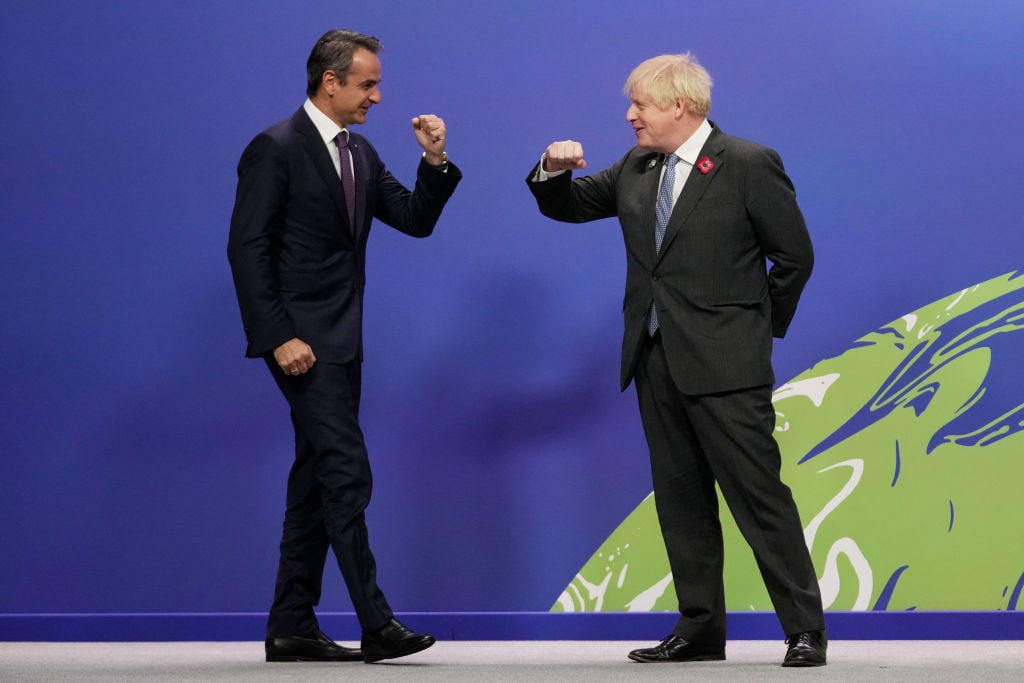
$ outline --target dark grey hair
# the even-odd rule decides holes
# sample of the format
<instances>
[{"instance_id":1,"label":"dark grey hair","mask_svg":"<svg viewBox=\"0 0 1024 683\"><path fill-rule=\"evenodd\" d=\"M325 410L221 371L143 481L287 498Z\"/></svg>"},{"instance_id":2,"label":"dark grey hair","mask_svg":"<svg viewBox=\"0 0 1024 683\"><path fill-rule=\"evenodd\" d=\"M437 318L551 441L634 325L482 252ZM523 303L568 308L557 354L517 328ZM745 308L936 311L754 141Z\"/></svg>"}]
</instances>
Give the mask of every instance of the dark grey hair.
<instances>
[{"instance_id":1,"label":"dark grey hair","mask_svg":"<svg viewBox=\"0 0 1024 683\"><path fill-rule=\"evenodd\" d=\"M316 95L322 81L323 74L327 71L333 71L341 81L345 80L351 67L354 50L361 47L375 54L381 49L381 43L378 38L345 29L336 29L327 32L316 42L307 61L307 95L312 98Z\"/></svg>"}]
</instances>

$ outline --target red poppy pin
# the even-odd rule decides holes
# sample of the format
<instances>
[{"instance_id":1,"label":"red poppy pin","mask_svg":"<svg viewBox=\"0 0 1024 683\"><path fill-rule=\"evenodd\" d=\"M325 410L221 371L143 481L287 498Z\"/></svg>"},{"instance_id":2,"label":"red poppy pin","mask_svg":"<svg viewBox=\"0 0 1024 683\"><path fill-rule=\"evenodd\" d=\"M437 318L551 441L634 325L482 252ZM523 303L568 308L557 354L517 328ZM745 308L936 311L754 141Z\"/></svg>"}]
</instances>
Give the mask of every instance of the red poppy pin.
<instances>
[{"instance_id":1,"label":"red poppy pin","mask_svg":"<svg viewBox=\"0 0 1024 683\"><path fill-rule=\"evenodd\" d=\"M707 174L714 168L715 164L708 156L703 156L697 163L697 167L702 174Z\"/></svg>"}]
</instances>

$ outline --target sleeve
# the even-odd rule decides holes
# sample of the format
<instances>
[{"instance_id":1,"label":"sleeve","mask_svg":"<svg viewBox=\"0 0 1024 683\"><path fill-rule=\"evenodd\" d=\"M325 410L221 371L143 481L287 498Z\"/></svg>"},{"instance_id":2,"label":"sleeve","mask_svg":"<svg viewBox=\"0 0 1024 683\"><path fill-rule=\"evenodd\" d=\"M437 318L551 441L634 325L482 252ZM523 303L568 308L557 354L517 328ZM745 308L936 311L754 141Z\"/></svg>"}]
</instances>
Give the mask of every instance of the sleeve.
<instances>
[{"instance_id":1,"label":"sleeve","mask_svg":"<svg viewBox=\"0 0 1024 683\"><path fill-rule=\"evenodd\" d=\"M287 195L288 179L287 162L282 149L269 135L260 134L246 147L238 166L238 182L228 241L228 256L249 349L246 355L261 356L295 336L295 331L278 295L272 250L276 234L279 230Z\"/></svg>"},{"instance_id":2,"label":"sleeve","mask_svg":"<svg viewBox=\"0 0 1024 683\"><path fill-rule=\"evenodd\" d=\"M765 255L770 263L768 281L772 307L772 332L775 337L783 338L795 313L800 296L812 272L814 259L812 243L802 214L797 203L793 184L785 172L781 158L774 150L766 149L757 158L748 177L748 196L747 209Z\"/></svg>"},{"instance_id":3,"label":"sleeve","mask_svg":"<svg viewBox=\"0 0 1024 683\"><path fill-rule=\"evenodd\" d=\"M540 163L536 164L526 178L527 185L536 199L539 209L543 215L562 222L579 223L617 216L616 184L618 176L625 161L625 157L611 167L595 174L574 179L570 173L564 172L549 174L543 171Z\"/></svg>"},{"instance_id":4,"label":"sleeve","mask_svg":"<svg viewBox=\"0 0 1024 683\"><path fill-rule=\"evenodd\" d=\"M427 163L424 157L420 159L416 182L412 193L391 174L373 151L373 156L377 171L377 196L374 215L380 221L406 234L416 237L425 237L431 234L446 204L462 177L461 170L450 161L443 171Z\"/></svg>"}]
</instances>

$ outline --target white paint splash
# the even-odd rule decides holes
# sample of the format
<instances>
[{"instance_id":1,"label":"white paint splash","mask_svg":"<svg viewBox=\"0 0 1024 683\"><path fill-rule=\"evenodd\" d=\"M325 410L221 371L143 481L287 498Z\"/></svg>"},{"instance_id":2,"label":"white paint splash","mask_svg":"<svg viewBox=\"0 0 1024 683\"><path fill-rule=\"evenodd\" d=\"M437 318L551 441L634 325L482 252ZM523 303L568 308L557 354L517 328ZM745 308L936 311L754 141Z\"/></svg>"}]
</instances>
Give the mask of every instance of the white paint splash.
<instances>
[{"instance_id":1,"label":"white paint splash","mask_svg":"<svg viewBox=\"0 0 1024 683\"><path fill-rule=\"evenodd\" d=\"M643 591L626 604L627 612L648 612L652 611L658 599L664 594L666 589L672 582L672 574L670 571L664 578L649 588Z\"/></svg>"},{"instance_id":2,"label":"white paint splash","mask_svg":"<svg viewBox=\"0 0 1024 683\"><path fill-rule=\"evenodd\" d=\"M812 401L816 407L820 407L828 390L836 380L840 378L840 373L831 373L817 377L813 377L784 384L774 391L772 401L776 402L796 396L803 396Z\"/></svg>"},{"instance_id":3,"label":"white paint splash","mask_svg":"<svg viewBox=\"0 0 1024 683\"><path fill-rule=\"evenodd\" d=\"M831 545L826 558L824 573L819 581L824 608L830 607L838 596L841 588L838 561L839 555L845 555L853 566L858 582L857 597L851 609L855 611L864 611L869 609L873 585L873 573L870 565L857 544L852 538L844 537L837 540ZM819 470L819 474L840 467L848 467L852 470L850 478L840 490L811 521L805 530L805 541L809 550L813 548L817 533L825 519L845 500L850 496L857 487L863 475L865 462L861 459L849 459Z\"/></svg>"}]
</instances>

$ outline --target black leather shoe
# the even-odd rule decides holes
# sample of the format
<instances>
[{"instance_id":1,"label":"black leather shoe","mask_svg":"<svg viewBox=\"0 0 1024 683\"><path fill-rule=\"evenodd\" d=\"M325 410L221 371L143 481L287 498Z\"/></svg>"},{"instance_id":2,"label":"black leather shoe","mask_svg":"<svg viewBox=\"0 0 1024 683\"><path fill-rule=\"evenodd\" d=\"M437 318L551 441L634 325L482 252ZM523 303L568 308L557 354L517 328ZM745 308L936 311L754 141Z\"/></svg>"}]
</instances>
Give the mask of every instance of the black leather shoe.
<instances>
[{"instance_id":1,"label":"black leather shoe","mask_svg":"<svg viewBox=\"0 0 1024 683\"><path fill-rule=\"evenodd\" d=\"M787 638L788 648L782 666L787 667L803 667L822 666L826 665L827 638L824 631L812 631L793 634Z\"/></svg>"},{"instance_id":2,"label":"black leather shoe","mask_svg":"<svg viewBox=\"0 0 1024 683\"><path fill-rule=\"evenodd\" d=\"M340 646L318 629L312 634L305 636L293 636L277 638L270 638L265 641L266 662L326 661L361 661L363 658L361 650Z\"/></svg>"},{"instance_id":3,"label":"black leather shoe","mask_svg":"<svg viewBox=\"0 0 1024 683\"><path fill-rule=\"evenodd\" d=\"M406 656L426 649L435 643L434 637L428 634L418 633L412 631L401 624L393 617L387 624L379 629L369 632L364 632L361 643L363 660L368 663Z\"/></svg>"},{"instance_id":4,"label":"black leather shoe","mask_svg":"<svg viewBox=\"0 0 1024 683\"><path fill-rule=\"evenodd\" d=\"M674 634L665 638L656 647L639 649L631 651L628 656L633 661L645 663L704 661L716 661L725 660L725 645L709 645L690 642Z\"/></svg>"}]
</instances>

